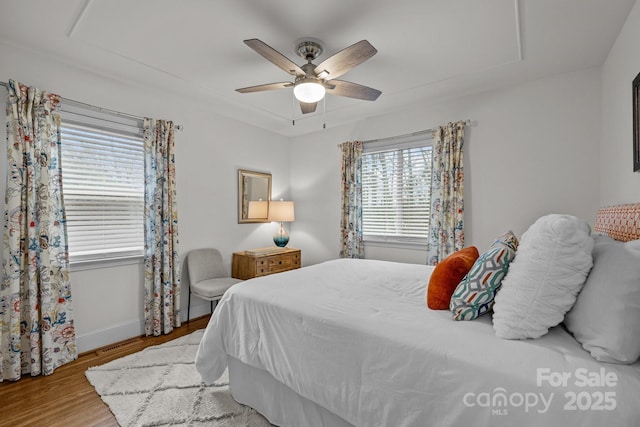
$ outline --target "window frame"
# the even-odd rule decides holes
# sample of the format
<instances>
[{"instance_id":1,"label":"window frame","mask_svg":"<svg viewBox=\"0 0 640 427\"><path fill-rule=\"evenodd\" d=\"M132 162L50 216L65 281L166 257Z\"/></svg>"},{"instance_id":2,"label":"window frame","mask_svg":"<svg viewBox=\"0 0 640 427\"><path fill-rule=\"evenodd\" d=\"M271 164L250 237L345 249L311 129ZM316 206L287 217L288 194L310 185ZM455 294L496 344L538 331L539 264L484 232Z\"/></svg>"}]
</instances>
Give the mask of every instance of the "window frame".
<instances>
[{"instance_id":1,"label":"window frame","mask_svg":"<svg viewBox=\"0 0 640 427\"><path fill-rule=\"evenodd\" d=\"M363 162L365 155L378 152L399 150L413 148L432 147L432 135L430 131L425 133L418 133L397 137L393 137L376 140L363 143ZM403 236L386 236L366 234L363 229L363 241L365 246L370 246L390 248L410 249L423 250L427 248L428 242L428 237L423 238ZM363 224L364 222L364 211L363 213ZM361 180L364 181L364 176Z\"/></svg>"},{"instance_id":2,"label":"window frame","mask_svg":"<svg viewBox=\"0 0 640 427\"><path fill-rule=\"evenodd\" d=\"M102 131L106 132L122 131L137 139L139 138L144 149L143 134L143 119L113 112L70 100L64 100L60 107L60 116L61 128L65 128L65 122L69 125L77 125L90 128L98 132ZM102 257L82 257L70 260L70 271L78 271L142 263L144 259L144 222L141 226L143 247L138 251L124 252L114 256L106 256L107 252L102 253ZM144 221L144 153L141 158L143 182L141 198L142 204L140 213ZM64 173L64 153L61 160L63 187L62 186L63 197L65 196ZM64 140L61 134L61 144L64 145ZM67 217L67 228L69 228L69 221ZM71 241L66 241L69 246Z\"/></svg>"}]
</instances>

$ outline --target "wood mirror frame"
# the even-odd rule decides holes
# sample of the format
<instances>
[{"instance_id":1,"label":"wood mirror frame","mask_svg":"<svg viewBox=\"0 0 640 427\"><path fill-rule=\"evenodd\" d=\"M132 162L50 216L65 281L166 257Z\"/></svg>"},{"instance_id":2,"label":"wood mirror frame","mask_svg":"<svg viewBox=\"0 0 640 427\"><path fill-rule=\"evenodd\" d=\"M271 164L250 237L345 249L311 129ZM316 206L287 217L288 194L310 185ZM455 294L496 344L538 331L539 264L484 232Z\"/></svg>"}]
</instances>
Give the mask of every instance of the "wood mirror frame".
<instances>
[{"instance_id":1,"label":"wood mirror frame","mask_svg":"<svg viewBox=\"0 0 640 427\"><path fill-rule=\"evenodd\" d=\"M238 223L261 223L268 222L268 203L271 197L272 179L272 174L240 169L238 171Z\"/></svg>"},{"instance_id":2,"label":"wood mirror frame","mask_svg":"<svg viewBox=\"0 0 640 427\"><path fill-rule=\"evenodd\" d=\"M632 93L633 101L633 145L634 167L634 172L640 172L640 72L635 78L633 82L633 95Z\"/></svg>"}]
</instances>

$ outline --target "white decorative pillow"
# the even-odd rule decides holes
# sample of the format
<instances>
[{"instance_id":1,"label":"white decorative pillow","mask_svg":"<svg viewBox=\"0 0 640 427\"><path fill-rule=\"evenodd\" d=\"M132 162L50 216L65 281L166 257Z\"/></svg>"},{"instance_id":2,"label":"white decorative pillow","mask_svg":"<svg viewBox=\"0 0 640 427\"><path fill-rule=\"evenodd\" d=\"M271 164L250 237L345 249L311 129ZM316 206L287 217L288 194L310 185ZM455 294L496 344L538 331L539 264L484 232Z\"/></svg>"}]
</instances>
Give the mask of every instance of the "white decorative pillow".
<instances>
[{"instance_id":1,"label":"white decorative pillow","mask_svg":"<svg viewBox=\"0 0 640 427\"><path fill-rule=\"evenodd\" d=\"M517 339L538 338L546 334L550 328L560 324L575 302L576 297L583 285L592 266L592 252L594 241L590 234L590 228L586 221L570 215L551 214L540 218L523 234L515 259L510 265L509 270L495 299L493 319L493 325L496 336L507 339Z\"/></svg>"},{"instance_id":2,"label":"white decorative pillow","mask_svg":"<svg viewBox=\"0 0 640 427\"><path fill-rule=\"evenodd\" d=\"M631 364L640 358L640 239L624 243L616 241L606 236L596 236L593 257L594 265L574 306L564 319L566 327L582 345L596 360L605 362Z\"/></svg>"}]
</instances>

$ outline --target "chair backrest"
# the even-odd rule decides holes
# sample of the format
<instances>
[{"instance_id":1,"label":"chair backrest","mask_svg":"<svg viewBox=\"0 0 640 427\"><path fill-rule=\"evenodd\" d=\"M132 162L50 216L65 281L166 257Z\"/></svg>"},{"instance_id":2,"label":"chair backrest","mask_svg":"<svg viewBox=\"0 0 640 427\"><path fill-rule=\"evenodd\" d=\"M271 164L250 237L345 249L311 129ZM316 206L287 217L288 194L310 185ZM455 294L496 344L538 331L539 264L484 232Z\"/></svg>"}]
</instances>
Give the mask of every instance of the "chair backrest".
<instances>
[{"instance_id":1,"label":"chair backrest","mask_svg":"<svg viewBox=\"0 0 640 427\"><path fill-rule=\"evenodd\" d=\"M190 283L194 284L207 279L229 277L223 262L221 254L217 249L209 248L191 250L186 257Z\"/></svg>"}]
</instances>

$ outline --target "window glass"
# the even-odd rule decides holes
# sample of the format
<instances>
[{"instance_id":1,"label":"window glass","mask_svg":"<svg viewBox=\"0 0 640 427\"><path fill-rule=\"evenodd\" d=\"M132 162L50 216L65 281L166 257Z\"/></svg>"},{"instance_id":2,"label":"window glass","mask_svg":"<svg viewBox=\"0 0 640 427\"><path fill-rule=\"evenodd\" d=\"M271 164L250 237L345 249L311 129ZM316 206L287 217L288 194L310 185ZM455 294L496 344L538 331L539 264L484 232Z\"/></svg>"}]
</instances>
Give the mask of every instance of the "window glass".
<instances>
[{"instance_id":1,"label":"window glass","mask_svg":"<svg viewBox=\"0 0 640 427\"><path fill-rule=\"evenodd\" d=\"M142 256L144 249L144 155L142 132L142 121L114 115L75 105L64 105L61 115L61 139L62 151L61 160L64 204L66 209L70 262L91 261Z\"/></svg>"},{"instance_id":2,"label":"window glass","mask_svg":"<svg viewBox=\"0 0 640 427\"><path fill-rule=\"evenodd\" d=\"M431 171L431 141L424 140L393 144L381 149L366 149L363 155L362 178L363 224L363 233L365 240L402 241L426 242L429 230Z\"/></svg>"}]
</instances>

